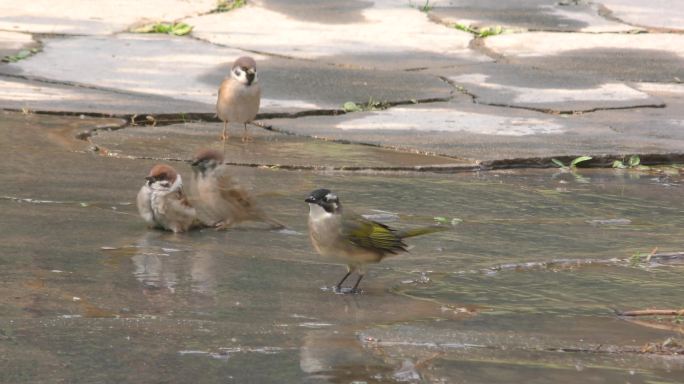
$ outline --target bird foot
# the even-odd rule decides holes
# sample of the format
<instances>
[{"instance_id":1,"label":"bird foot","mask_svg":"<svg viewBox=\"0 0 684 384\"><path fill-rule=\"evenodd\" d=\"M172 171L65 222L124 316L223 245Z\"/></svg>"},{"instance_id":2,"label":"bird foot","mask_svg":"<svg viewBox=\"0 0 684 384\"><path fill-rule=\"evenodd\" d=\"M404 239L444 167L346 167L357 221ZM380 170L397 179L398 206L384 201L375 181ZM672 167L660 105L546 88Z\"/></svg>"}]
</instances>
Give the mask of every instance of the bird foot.
<instances>
[{"instance_id":1,"label":"bird foot","mask_svg":"<svg viewBox=\"0 0 684 384\"><path fill-rule=\"evenodd\" d=\"M220 136L219 134L219 139L222 141L228 141L229 137L229 135L225 135L221 134Z\"/></svg>"},{"instance_id":2,"label":"bird foot","mask_svg":"<svg viewBox=\"0 0 684 384\"><path fill-rule=\"evenodd\" d=\"M254 142L254 138L252 136L248 136L246 135L242 137L242 142L245 143L249 143Z\"/></svg>"},{"instance_id":3,"label":"bird foot","mask_svg":"<svg viewBox=\"0 0 684 384\"><path fill-rule=\"evenodd\" d=\"M357 289L346 287L334 286L332 290L336 294L359 294L363 291L362 290L357 288Z\"/></svg>"},{"instance_id":4,"label":"bird foot","mask_svg":"<svg viewBox=\"0 0 684 384\"><path fill-rule=\"evenodd\" d=\"M229 229L232 225L232 223L222 222L220 222L216 224L215 223L214 227L216 231L223 231Z\"/></svg>"}]
</instances>

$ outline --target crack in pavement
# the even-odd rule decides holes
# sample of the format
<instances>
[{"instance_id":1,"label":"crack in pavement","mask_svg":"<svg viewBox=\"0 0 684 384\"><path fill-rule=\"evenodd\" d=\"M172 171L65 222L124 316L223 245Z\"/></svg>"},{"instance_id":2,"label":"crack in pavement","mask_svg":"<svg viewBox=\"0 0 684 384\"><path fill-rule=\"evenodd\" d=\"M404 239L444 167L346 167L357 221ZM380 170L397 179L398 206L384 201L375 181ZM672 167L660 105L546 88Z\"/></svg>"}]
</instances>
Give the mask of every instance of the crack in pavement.
<instances>
[{"instance_id":1,"label":"crack in pavement","mask_svg":"<svg viewBox=\"0 0 684 384\"><path fill-rule=\"evenodd\" d=\"M646 108L666 108L667 104L663 102L659 104L650 104L630 106L602 107L598 107L586 109L575 109L561 110L549 108L522 106L508 104L488 102L481 101L480 97L470 91L464 86L458 84L452 80L444 76L439 76L439 78L450 85L454 90L471 97L473 103L476 104L504 108L519 109L526 110L553 115L575 115L600 111L619 110L626 110Z\"/></svg>"},{"instance_id":2,"label":"crack in pavement","mask_svg":"<svg viewBox=\"0 0 684 384\"><path fill-rule=\"evenodd\" d=\"M619 23L633 27L643 30L644 31L639 33L663 33L680 34L684 34L684 30L682 29L655 27L648 26L635 24L625 21L615 16L611 10L602 3L595 3L598 8L598 14L607 20ZM622 33L633 33L628 31Z\"/></svg>"},{"instance_id":3,"label":"crack in pavement","mask_svg":"<svg viewBox=\"0 0 684 384\"><path fill-rule=\"evenodd\" d=\"M276 164L251 163L231 162L224 162L226 165L250 168L257 168L296 171L348 172L361 173L365 172L374 174L383 173L390 173L394 174L401 173L421 172L444 173L471 172L478 171L480 167L476 164L456 164L413 166L330 166L308 165ZM192 161L190 160L172 157L165 157L121 155L104 150L104 156L114 158L136 160L148 160L189 163Z\"/></svg>"}]
</instances>

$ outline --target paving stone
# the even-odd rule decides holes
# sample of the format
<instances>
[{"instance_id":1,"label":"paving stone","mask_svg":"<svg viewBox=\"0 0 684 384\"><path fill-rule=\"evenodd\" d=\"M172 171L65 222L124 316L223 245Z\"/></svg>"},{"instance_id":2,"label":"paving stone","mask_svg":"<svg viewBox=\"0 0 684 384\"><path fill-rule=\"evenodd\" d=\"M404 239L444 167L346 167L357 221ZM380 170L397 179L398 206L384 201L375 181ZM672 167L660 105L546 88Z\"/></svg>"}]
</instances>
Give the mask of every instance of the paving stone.
<instances>
[{"instance_id":1,"label":"paving stone","mask_svg":"<svg viewBox=\"0 0 684 384\"><path fill-rule=\"evenodd\" d=\"M609 11L611 16L631 24L650 28L683 31L684 29L684 10L680 1L676 0L652 0L648 1L638 0L602 0L600 3Z\"/></svg>"},{"instance_id":2,"label":"paving stone","mask_svg":"<svg viewBox=\"0 0 684 384\"><path fill-rule=\"evenodd\" d=\"M124 0L81 1L65 0L36 0L19 2L12 0L0 0L0 29L6 30L38 33L91 35L96 34L109 34L125 30L131 25L143 19L171 21L184 17L209 11L216 7L216 0L148 0L144 1Z\"/></svg>"},{"instance_id":3,"label":"paving stone","mask_svg":"<svg viewBox=\"0 0 684 384\"><path fill-rule=\"evenodd\" d=\"M193 36L219 44L255 51L306 59L315 59L320 62L388 69L397 68L401 69L491 61L488 57L471 50L468 46L472 38L471 34L432 22L425 13L411 7L406 2L387 1L375 1L373 5L359 9L363 5L353 1L349 6L355 16L359 11L362 17L345 18L327 23L327 17L315 22L298 16L292 16L299 8L288 9L283 2L266 2L263 7L249 5L234 11L191 18L185 21L195 26ZM312 16L321 13L320 6L312 5Z\"/></svg>"},{"instance_id":4,"label":"paving stone","mask_svg":"<svg viewBox=\"0 0 684 384\"><path fill-rule=\"evenodd\" d=\"M493 64L482 64L484 65L438 70L441 75L445 76L457 85L463 87L477 98L478 103L526 108L548 111L561 112L592 111L599 109L621 108L645 106L663 106L662 101L623 83L557 71L543 70L515 65Z\"/></svg>"},{"instance_id":5,"label":"paving stone","mask_svg":"<svg viewBox=\"0 0 684 384\"><path fill-rule=\"evenodd\" d=\"M435 7L430 11L431 15L446 23L459 23L479 28L497 26L512 29L577 32L619 32L636 29L636 28L600 17L597 5L583 3L577 4L561 2L557 0L525 0L511 1L483 0L476 2L465 0L450 0L435 3Z\"/></svg>"},{"instance_id":6,"label":"paving stone","mask_svg":"<svg viewBox=\"0 0 684 384\"><path fill-rule=\"evenodd\" d=\"M593 123L574 116L557 116L528 111L454 102L393 108L384 111L357 113L331 117L308 117L289 120L283 119L268 121L276 130L322 138L374 144L389 147L429 152L474 160L497 160L562 156L642 153L684 153L684 142L675 135L664 137L649 137L637 133L621 134L611 129L608 124Z\"/></svg>"},{"instance_id":7,"label":"paving stone","mask_svg":"<svg viewBox=\"0 0 684 384\"><path fill-rule=\"evenodd\" d=\"M346 144L316 140L309 138L272 132L256 127L249 128L255 140L247 145L239 141L242 134L242 127L232 126L232 136L227 143L224 153L228 163L252 165L275 166L291 168L343 169L355 168L366 169L391 168L410 169L414 167L439 166L450 166L454 167L472 165L472 163L446 157L422 155L417 153L401 152L364 145ZM101 131L92 137L91 141L112 156L184 160L189 161L197 150L208 147L224 150L218 138L223 124L196 123L152 127L130 127L125 129L112 131Z\"/></svg>"},{"instance_id":8,"label":"paving stone","mask_svg":"<svg viewBox=\"0 0 684 384\"><path fill-rule=\"evenodd\" d=\"M234 59L245 54L244 51L217 46L204 42L182 37L129 34L123 34L113 37L95 37L58 38L45 40L43 52L28 59L1 67L0 71L82 85L101 89L138 95L145 94L188 102L188 106L179 110L176 104L170 103L165 112L200 112L213 111L219 83L226 75ZM453 89L435 75L412 72L373 71L332 67L312 62L253 55L258 62L262 87L262 112L278 112L317 109L339 109L347 101L366 102L371 98L377 101L405 101L449 97ZM42 95L36 95L34 99L43 100Z\"/></svg>"},{"instance_id":9,"label":"paving stone","mask_svg":"<svg viewBox=\"0 0 684 384\"><path fill-rule=\"evenodd\" d=\"M641 34L585 34L534 32L493 36L485 39L486 47L503 56L507 62L553 71L572 72L581 75L589 75L606 79L641 81L673 82L684 78L684 35L655 33Z\"/></svg>"}]
</instances>

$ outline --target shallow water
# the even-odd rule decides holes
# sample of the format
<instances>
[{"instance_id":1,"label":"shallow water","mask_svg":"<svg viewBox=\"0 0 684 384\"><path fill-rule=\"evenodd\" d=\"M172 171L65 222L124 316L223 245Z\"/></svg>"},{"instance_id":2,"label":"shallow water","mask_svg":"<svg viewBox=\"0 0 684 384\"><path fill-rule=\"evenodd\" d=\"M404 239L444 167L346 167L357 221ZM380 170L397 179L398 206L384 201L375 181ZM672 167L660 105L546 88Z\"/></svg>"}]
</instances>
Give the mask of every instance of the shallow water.
<instances>
[{"instance_id":1,"label":"shallow water","mask_svg":"<svg viewBox=\"0 0 684 384\"><path fill-rule=\"evenodd\" d=\"M235 169L253 182L263 204L291 230L277 233L253 224L224 232L209 230L177 235L146 229L131 203L152 161L108 157L88 152L88 144L71 140L72 133L102 123L98 120L5 114L0 124L6 135L0 144L7 161L0 163L1 251L0 264L0 382L236 382L388 383L399 382L462 383L524 382L677 383L684 377L683 357L638 353L644 344L683 338L680 324L660 322L661 329L617 318L613 310L656 308L682 308L682 264L657 263L631 257L636 253L683 251L684 223L681 177L601 170L581 171L583 179L549 170L456 174L312 172L269 169ZM345 206L363 214L382 214L389 224L400 228L433 223L435 217L457 224L449 231L411 239L412 251L372 267L359 296L337 295L326 289L344 274L344 268L318 258L307 241L305 194L319 186L335 190ZM510 265L563 259L567 261L550 265ZM577 260L613 260L605 264L577 264ZM190 175L187 163L172 164L184 175ZM339 162L359 153L339 151Z\"/></svg>"}]
</instances>

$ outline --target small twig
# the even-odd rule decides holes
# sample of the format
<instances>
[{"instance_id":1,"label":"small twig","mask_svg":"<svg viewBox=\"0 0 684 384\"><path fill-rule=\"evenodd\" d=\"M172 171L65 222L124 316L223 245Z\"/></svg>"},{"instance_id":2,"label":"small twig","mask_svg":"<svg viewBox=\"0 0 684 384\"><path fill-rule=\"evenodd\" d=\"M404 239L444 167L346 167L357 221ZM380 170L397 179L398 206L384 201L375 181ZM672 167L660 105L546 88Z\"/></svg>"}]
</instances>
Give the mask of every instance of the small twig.
<instances>
[{"instance_id":1,"label":"small twig","mask_svg":"<svg viewBox=\"0 0 684 384\"><path fill-rule=\"evenodd\" d=\"M676 332L680 334L684 334L684 329L681 325L677 325L664 323L658 323L650 321L638 320L634 318L624 318L624 320L633 324L653 329L663 330L672 332Z\"/></svg>"},{"instance_id":2,"label":"small twig","mask_svg":"<svg viewBox=\"0 0 684 384\"><path fill-rule=\"evenodd\" d=\"M617 311L618 316L633 316L631 317L638 316L684 316L684 309L674 310L676 309L648 309L644 310L622 311Z\"/></svg>"}]
</instances>

